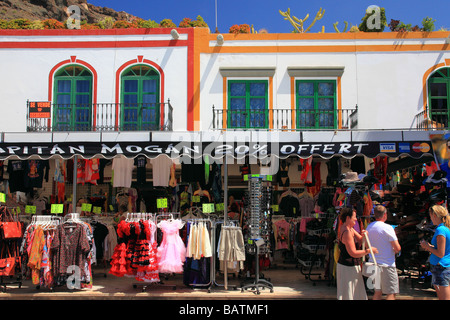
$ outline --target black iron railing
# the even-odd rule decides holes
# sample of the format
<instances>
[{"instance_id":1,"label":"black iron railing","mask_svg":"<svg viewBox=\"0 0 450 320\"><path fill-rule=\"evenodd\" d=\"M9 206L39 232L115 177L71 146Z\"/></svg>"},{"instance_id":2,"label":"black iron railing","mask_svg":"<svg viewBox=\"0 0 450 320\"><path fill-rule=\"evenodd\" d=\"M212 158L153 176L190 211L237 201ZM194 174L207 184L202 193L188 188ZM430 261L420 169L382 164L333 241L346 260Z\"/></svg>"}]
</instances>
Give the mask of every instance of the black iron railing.
<instances>
[{"instance_id":1,"label":"black iron railing","mask_svg":"<svg viewBox=\"0 0 450 320\"><path fill-rule=\"evenodd\" d=\"M213 129L223 130L228 129L246 129L279 130L291 131L302 130L321 130L332 129L336 130L355 129L357 126L357 106L348 109L324 110L274 109L260 110L256 109L250 110L232 110L213 107Z\"/></svg>"},{"instance_id":2,"label":"black iron railing","mask_svg":"<svg viewBox=\"0 0 450 320\"><path fill-rule=\"evenodd\" d=\"M449 109L431 109L427 106L425 109L416 115L414 120L416 129L429 130L440 130L449 128Z\"/></svg>"},{"instance_id":3,"label":"black iron railing","mask_svg":"<svg viewBox=\"0 0 450 320\"><path fill-rule=\"evenodd\" d=\"M34 132L57 131L173 131L173 109L169 99L166 103L107 103L85 104L51 104L51 108L50 117L42 118L36 118L30 117L30 105L32 102L27 101L27 132Z\"/></svg>"}]
</instances>

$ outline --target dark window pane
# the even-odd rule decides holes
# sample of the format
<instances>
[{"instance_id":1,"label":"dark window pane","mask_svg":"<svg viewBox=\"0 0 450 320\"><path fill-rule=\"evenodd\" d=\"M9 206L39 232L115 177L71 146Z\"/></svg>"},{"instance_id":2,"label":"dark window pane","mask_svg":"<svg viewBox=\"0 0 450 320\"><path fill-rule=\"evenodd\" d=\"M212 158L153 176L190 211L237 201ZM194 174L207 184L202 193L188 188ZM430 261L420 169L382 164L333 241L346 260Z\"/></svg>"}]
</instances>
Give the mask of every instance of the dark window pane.
<instances>
[{"instance_id":1,"label":"dark window pane","mask_svg":"<svg viewBox=\"0 0 450 320\"><path fill-rule=\"evenodd\" d=\"M447 84L445 83L430 83L430 92L431 96L447 96Z\"/></svg>"},{"instance_id":2,"label":"dark window pane","mask_svg":"<svg viewBox=\"0 0 450 320\"><path fill-rule=\"evenodd\" d=\"M246 94L246 87L245 83L230 83L230 96L245 96Z\"/></svg>"},{"instance_id":3,"label":"dark window pane","mask_svg":"<svg viewBox=\"0 0 450 320\"><path fill-rule=\"evenodd\" d=\"M129 93L133 92L137 92L138 90L138 81L136 80L125 80L124 83L124 92Z\"/></svg>"},{"instance_id":4,"label":"dark window pane","mask_svg":"<svg viewBox=\"0 0 450 320\"><path fill-rule=\"evenodd\" d=\"M76 92L79 93L89 93L90 89L90 81L88 80L77 80L76 83Z\"/></svg>"},{"instance_id":5,"label":"dark window pane","mask_svg":"<svg viewBox=\"0 0 450 320\"><path fill-rule=\"evenodd\" d=\"M250 96L265 96L266 92L266 83L261 83L257 82L259 83L250 83L249 88L250 86Z\"/></svg>"},{"instance_id":6,"label":"dark window pane","mask_svg":"<svg viewBox=\"0 0 450 320\"><path fill-rule=\"evenodd\" d=\"M59 80L58 83L58 93L70 93L71 91L71 81L69 80Z\"/></svg>"},{"instance_id":7,"label":"dark window pane","mask_svg":"<svg viewBox=\"0 0 450 320\"><path fill-rule=\"evenodd\" d=\"M298 95L303 96L313 96L314 94L314 83L310 82L299 82L298 89Z\"/></svg>"}]
</instances>

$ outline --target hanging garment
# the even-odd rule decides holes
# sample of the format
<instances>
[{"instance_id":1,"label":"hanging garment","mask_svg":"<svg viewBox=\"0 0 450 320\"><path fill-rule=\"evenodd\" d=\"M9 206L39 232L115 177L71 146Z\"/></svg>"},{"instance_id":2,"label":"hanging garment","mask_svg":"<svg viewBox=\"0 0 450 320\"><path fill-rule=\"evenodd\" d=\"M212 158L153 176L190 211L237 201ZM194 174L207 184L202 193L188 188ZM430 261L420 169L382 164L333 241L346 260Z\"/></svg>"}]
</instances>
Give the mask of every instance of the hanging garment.
<instances>
[{"instance_id":1,"label":"hanging garment","mask_svg":"<svg viewBox=\"0 0 450 320\"><path fill-rule=\"evenodd\" d=\"M48 160L32 160L28 160L24 163L26 168L24 168L25 172L24 177L25 188L29 189L32 188L42 188L42 184L44 179L48 182L49 174L49 170L50 168Z\"/></svg>"},{"instance_id":2,"label":"hanging garment","mask_svg":"<svg viewBox=\"0 0 450 320\"><path fill-rule=\"evenodd\" d=\"M75 266L79 268L80 272L80 276L82 281L90 282L90 274L88 273L86 268L88 256L91 251L91 247L86 233L85 224L68 222L58 226L55 231L55 234L51 245L52 255L52 265L55 281L58 285L62 285L66 283L67 278L71 273L72 268Z\"/></svg>"},{"instance_id":3,"label":"hanging garment","mask_svg":"<svg viewBox=\"0 0 450 320\"><path fill-rule=\"evenodd\" d=\"M300 159L300 163L302 167L300 178L305 183L312 183L313 176L312 173L312 157L307 158L309 159Z\"/></svg>"},{"instance_id":4,"label":"hanging garment","mask_svg":"<svg viewBox=\"0 0 450 320\"><path fill-rule=\"evenodd\" d=\"M386 184L387 168L387 157L385 156L377 156L377 157L373 159L374 163L374 176L378 179L381 184Z\"/></svg>"},{"instance_id":5,"label":"hanging garment","mask_svg":"<svg viewBox=\"0 0 450 320\"><path fill-rule=\"evenodd\" d=\"M179 219L172 219L170 220L164 220L158 223L158 227L162 231L163 235L162 241L157 250L157 254L159 266L159 272L164 273L183 273L183 265L186 255L186 248L179 234L179 230L184 226L184 222Z\"/></svg>"},{"instance_id":6,"label":"hanging garment","mask_svg":"<svg viewBox=\"0 0 450 320\"><path fill-rule=\"evenodd\" d=\"M131 268L136 268L136 280L151 283L155 283L160 281L159 275L157 255L156 228L157 228L155 222L151 220L141 220L139 222L141 231L136 241L135 248L131 264Z\"/></svg>"},{"instance_id":7,"label":"hanging garment","mask_svg":"<svg viewBox=\"0 0 450 320\"><path fill-rule=\"evenodd\" d=\"M218 256L219 260L227 264L230 269L235 269L236 263L240 269L244 269L245 253L245 248L243 236L241 228L224 226L221 230L218 248Z\"/></svg>"},{"instance_id":8,"label":"hanging garment","mask_svg":"<svg viewBox=\"0 0 450 320\"><path fill-rule=\"evenodd\" d=\"M66 171L66 165L65 160L61 159L55 159L54 164L55 164L54 179L55 183L56 181L57 195L58 203L63 203L65 199L65 193Z\"/></svg>"},{"instance_id":9,"label":"hanging garment","mask_svg":"<svg viewBox=\"0 0 450 320\"><path fill-rule=\"evenodd\" d=\"M203 257L212 257L212 252L209 232L204 222L199 222L191 224L186 252L186 257L193 258L199 261Z\"/></svg>"},{"instance_id":10,"label":"hanging garment","mask_svg":"<svg viewBox=\"0 0 450 320\"><path fill-rule=\"evenodd\" d=\"M211 262L209 258L212 256L212 251L209 232L208 228L204 222L188 222L187 227L187 233L186 260L184 266L183 282L185 285L200 284L205 284L209 282L210 276L210 264Z\"/></svg>"},{"instance_id":11,"label":"hanging garment","mask_svg":"<svg viewBox=\"0 0 450 320\"><path fill-rule=\"evenodd\" d=\"M30 268L31 272L32 283L35 285L39 284L40 271L41 267L42 258L43 250L45 242L44 232L42 227L38 226L35 230L32 236L34 238L30 244L30 248L27 266Z\"/></svg>"},{"instance_id":12,"label":"hanging garment","mask_svg":"<svg viewBox=\"0 0 450 320\"><path fill-rule=\"evenodd\" d=\"M279 169L277 176L278 185L287 187L290 185L290 181L288 173L289 169L289 164L285 161L287 160L282 160L280 164Z\"/></svg>"},{"instance_id":13,"label":"hanging garment","mask_svg":"<svg viewBox=\"0 0 450 320\"><path fill-rule=\"evenodd\" d=\"M124 157L114 158L112 163L113 177L113 187L123 187L130 188L132 181L132 172L134 167L134 163L133 159L129 159Z\"/></svg>"},{"instance_id":14,"label":"hanging garment","mask_svg":"<svg viewBox=\"0 0 450 320\"><path fill-rule=\"evenodd\" d=\"M156 158L150 160L150 161L152 165L153 179L153 186L160 186L167 187L169 186L170 172L171 167L173 163L171 159L165 155L161 155Z\"/></svg>"},{"instance_id":15,"label":"hanging garment","mask_svg":"<svg viewBox=\"0 0 450 320\"><path fill-rule=\"evenodd\" d=\"M134 165L135 165L137 169L136 174L136 178L137 184L145 184L146 182L146 173L147 157L143 155L140 155L134 159Z\"/></svg>"},{"instance_id":16,"label":"hanging garment","mask_svg":"<svg viewBox=\"0 0 450 320\"><path fill-rule=\"evenodd\" d=\"M273 223L273 229L276 246L275 249L277 250L288 249L290 240L289 242L290 232L289 234L290 227L289 223L285 220L279 220Z\"/></svg>"},{"instance_id":17,"label":"hanging garment","mask_svg":"<svg viewBox=\"0 0 450 320\"><path fill-rule=\"evenodd\" d=\"M25 168L26 162L23 160L9 160L8 162L8 166L7 171L9 175L9 182L10 192L13 193L17 191L20 191L25 192L26 190L24 181L25 175Z\"/></svg>"}]
</instances>

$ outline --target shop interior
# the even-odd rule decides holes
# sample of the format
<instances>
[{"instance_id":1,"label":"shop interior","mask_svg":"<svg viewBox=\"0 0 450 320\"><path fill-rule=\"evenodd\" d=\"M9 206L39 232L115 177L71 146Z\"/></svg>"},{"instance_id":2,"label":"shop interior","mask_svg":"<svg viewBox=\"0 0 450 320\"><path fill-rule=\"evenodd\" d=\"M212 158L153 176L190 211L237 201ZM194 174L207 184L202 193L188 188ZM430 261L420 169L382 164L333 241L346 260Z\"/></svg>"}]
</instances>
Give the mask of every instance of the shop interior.
<instances>
[{"instance_id":1,"label":"shop interior","mask_svg":"<svg viewBox=\"0 0 450 320\"><path fill-rule=\"evenodd\" d=\"M433 204L447 204L447 178L429 155L416 160L409 157L393 158L381 155L373 159L361 155L351 159L335 156L329 159L318 157L277 159L276 174L265 174L268 164L241 162L222 165L205 158L202 164L185 164L163 155L152 159L146 157L102 159L62 158L20 160L12 158L0 162L1 218L3 222L18 222L21 229L20 237L7 237L2 234L2 259L15 258L14 267L2 273L0 284L5 291L9 284L31 280L37 291L66 285L71 274L66 266L75 264L80 270L82 288L92 288L94 270L104 272L105 277L130 277L130 286L144 290L163 284L165 277L177 277L180 286L212 290L216 287L228 288L228 279L238 279L241 284L234 289L247 290L274 289L270 278L265 278L264 271L271 269L295 269L313 285L322 282L333 286L335 282L335 249L339 210L345 206L356 207L359 225L355 228L364 228L371 222L373 205L382 204L388 208L388 221L396 230L402 249L396 263L399 273L410 279L414 285L428 286L430 281L427 263L428 254L420 249L419 239L431 236L433 230L427 215L428 209ZM82 253L75 258L62 248ZM77 242L70 237L78 232Z\"/></svg>"}]
</instances>

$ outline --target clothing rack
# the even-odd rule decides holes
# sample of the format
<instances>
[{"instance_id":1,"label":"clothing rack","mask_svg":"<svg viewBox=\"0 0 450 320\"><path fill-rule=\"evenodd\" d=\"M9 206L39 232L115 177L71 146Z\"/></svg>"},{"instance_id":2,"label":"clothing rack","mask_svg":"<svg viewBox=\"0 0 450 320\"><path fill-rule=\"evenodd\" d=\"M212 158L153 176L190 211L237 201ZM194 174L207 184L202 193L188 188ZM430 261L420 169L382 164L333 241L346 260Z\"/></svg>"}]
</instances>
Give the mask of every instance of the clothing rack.
<instances>
[{"instance_id":1,"label":"clothing rack","mask_svg":"<svg viewBox=\"0 0 450 320\"><path fill-rule=\"evenodd\" d=\"M225 262L224 265L224 287L227 291L228 287L228 273L227 262ZM228 220L222 227L222 232L224 228L230 228L241 229L240 227L236 226L235 226L233 221ZM236 286L233 286L233 289L236 289Z\"/></svg>"},{"instance_id":2,"label":"clothing rack","mask_svg":"<svg viewBox=\"0 0 450 320\"><path fill-rule=\"evenodd\" d=\"M161 213L154 214L156 213L128 213L125 221L127 221L127 218L136 219L132 221L138 221L145 218L146 219L154 221L156 225L162 220L171 219L175 219L179 218L180 214L179 212ZM176 285L165 285L163 281L162 282L160 278L160 282L151 283L143 282L133 283L133 288L137 288L138 286L142 286L142 292L146 291L148 287L152 286L167 287L172 287L173 290L176 290ZM155 230L155 238L156 240L157 227ZM168 278L166 275L166 279Z\"/></svg>"},{"instance_id":3,"label":"clothing rack","mask_svg":"<svg viewBox=\"0 0 450 320\"><path fill-rule=\"evenodd\" d=\"M205 223L209 226L209 230L211 234L210 239L212 254L210 258L211 259L210 268L210 280L208 283L204 284L189 284L190 286L195 287L207 287L209 293L211 292L211 288L213 284L213 276L215 273L215 259L214 250L215 250L213 232L213 222L208 218L193 218L195 219L190 219L186 222L193 224L191 223Z\"/></svg>"},{"instance_id":4,"label":"clothing rack","mask_svg":"<svg viewBox=\"0 0 450 320\"><path fill-rule=\"evenodd\" d=\"M93 224L96 223L100 223L105 225L106 226L108 222L109 221L104 221L107 219L103 219L107 217L105 217L99 216L101 217L93 216L82 216L84 217L79 217L78 219L91 225L92 228L93 226ZM104 260L103 263L104 270L103 277L107 278L107 262L108 261ZM93 269L92 267L92 276L94 276ZM98 259L96 264L99 265ZM98 250L98 248L95 249Z\"/></svg>"}]
</instances>

